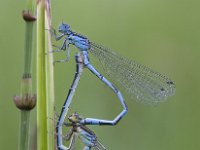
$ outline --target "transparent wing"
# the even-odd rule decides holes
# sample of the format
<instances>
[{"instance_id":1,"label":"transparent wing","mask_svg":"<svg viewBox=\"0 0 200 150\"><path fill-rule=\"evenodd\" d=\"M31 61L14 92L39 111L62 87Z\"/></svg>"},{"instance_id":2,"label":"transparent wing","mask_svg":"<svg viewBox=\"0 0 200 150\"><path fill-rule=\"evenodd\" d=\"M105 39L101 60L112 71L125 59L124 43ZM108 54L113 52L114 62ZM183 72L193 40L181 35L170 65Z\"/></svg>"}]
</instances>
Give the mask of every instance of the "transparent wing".
<instances>
[{"instance_id":1,"label":"transparent wing","mask_svg":"<svg viewBox=\"0 0 200 150\"><path fill-rule=\"evenodd\" d=\"M78 133L74 132L71 138L70 144L69 147L70 150L75 150L75 146L77 139L79 135Z\"/></svg>"},{"instance_id":2,"label":"transparent wing","mask_svg":"<svg viewBox=\"0 0 200 150\"><path fill-rule=\"evenodd\" d=\"M173 82L168 78L163 75L148 68L134 61L132 61L120 56L112 51L102 46L92 42L90 43L91 45L90 52L99 59L103 66L107 74L121 84L121 85L130 96L137 101L153 104L161 102L165 100L166 100L166 98L175 94L175 86Z\"/></svg>"},{"instance_id":3,"label":"transparent wing","mask_svg":"<svg viewBox=\"0 0 200 150\"><path fill-rule=\"evenodd\" d=\"M94 149L97 150L106 150L105 146L97 139L97 141L95 143Z\"/></svg>"},{"instance_id":4,"label":"transparent wing","mask_svg":"<svg viewBox=\"0 0 200 150\"><path fill-rule=\"evenodd\" d=\"M106 150L106 149L101 142L98 141L97 137L93 131L87 127L86 126L82 126L77 128L77 132L78 132L80 136L79 136L82 142L85 146L86 147L91 148L97 150Z\"/></svg>"}]
</instances>

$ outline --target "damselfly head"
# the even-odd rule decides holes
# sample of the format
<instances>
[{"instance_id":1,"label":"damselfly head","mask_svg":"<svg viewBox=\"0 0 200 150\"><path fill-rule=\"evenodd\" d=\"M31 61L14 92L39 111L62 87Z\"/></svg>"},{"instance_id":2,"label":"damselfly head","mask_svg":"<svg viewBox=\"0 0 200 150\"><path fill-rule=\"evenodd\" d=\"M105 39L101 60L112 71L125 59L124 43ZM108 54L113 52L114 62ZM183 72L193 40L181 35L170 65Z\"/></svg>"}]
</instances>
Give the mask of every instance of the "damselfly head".
<instances>
[{"instance_id":1,"label":"damselfly head","mask_svg":"<svg viewBox=\"0 0 200 150\"><path fill-rule=\"evenodd\" d=\"M68 116L68 120L73 123L79 123L82 119L80 115L76 112L74 113L73 114Z\"/></svg>"},{"instance_id":2,"label":"damselfly head","mask_svg":"<svg viewBox=\"0 0 200 150\"><path fill-rule=\"evenodd\" d=\"M67 34L68 35L72 33L70 26L67 24L63 23L61 24L60 25L58 31L61 33Z\"/></svg>"}]
</instances>

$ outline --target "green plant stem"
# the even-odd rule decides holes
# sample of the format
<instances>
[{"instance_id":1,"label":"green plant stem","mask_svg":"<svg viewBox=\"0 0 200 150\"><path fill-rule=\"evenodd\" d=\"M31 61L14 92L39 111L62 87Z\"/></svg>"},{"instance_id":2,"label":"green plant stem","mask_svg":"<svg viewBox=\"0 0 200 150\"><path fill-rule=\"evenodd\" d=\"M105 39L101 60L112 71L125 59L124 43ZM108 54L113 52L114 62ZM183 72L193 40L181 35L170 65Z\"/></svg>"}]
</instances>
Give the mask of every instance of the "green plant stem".
<instances>
[{"instance_id":1,"label":"green plant stem","mask_svg":"<svg viewBox=\"0 0 200 150\"><path fill-rule=\"evenodd\" d=\"M26 41L25 44L25 51L26 49L25 53L24 58L25 56L24 60L28 63L23 64L25 65L24 68L24 73L27 74L31 74L32 70L32 49L33 41L32 43L33 39L33 30L34 24L31 22L26 22L26 30L25 35L27 43Z\"/></svg>"},{"instance_id":2,"label":"green plant stem","mask_svg":"<svg viewBox=\"0 0 200 150\"><path fill-rule=\"evenodd\" d=\"M32 58L33 42L33 36L34 38L33 34L34 22L32 19L31 22L29 17L27 21L25 18L26 25L24 26L26 26L25 33L25 41L26 39L25 46L25 52L24 59L26 63L24 63L24 74L31 74L32 70ZM35 14L34 13L35 7L35 0L27 0L27 10L25 11L26 15L26 16L30 17L34 17L29 15Z\"/></svg>"},{"instance_id":3,"label":"green plant stem","mask_svg":"<svg viewBox=\"0 0 200 150\"><path fill-rule=\"evenodd\" d=\"M37 75L37 145L38 143L37 148L39 150L48 150L47 143L47 120L46 95L46 79L45 75L46 75L45 69L46 71L45 54L45 0L39 0L37 4L37 69L36 67Z\"/></svg>"},{"instance_id":4,"label":"green plant stem","mask_svg":"<svg viewBox=\"0 0 200 150\"><path fill-rule=\"evenodd\" d=\"M23 16L25 23L25 36L24 55L24 71L22 75L21 86L21 91L20 96L16 96L14 97L14 101L17 107L21 110L20 113L20 120L21 118L20 125L20 133L18 149L21 150L28 150L30 141L29 142L30 132L30 111L35 107L36 103L36 101L35 96L32 96L32 80L31 76L32 70L32 61L33 41L33 35L34 23L35 19L33 15L32 17L31 14L34 14L35 2L35 0L27 0L27 5L26 10L23 11Z\"/></svg>"},{"instance_id":5,"label":"green plant stem","mask_svg":"<svg viewBox=\"0 0 200 150\"><path fill-rule=\"evenodd\" d=\"M53 54L51 53L46 56L46 87L47 101L47 112L48 118L54 118L54 108L55 104L54 85L54 75L53 58ZM52 119L47 119L47 123L48 133L47 138L48 150L54 150L54 137L55 129L54 120ZM46 29L50 29L51 27L51 18L50 9L50 5L46 0L46 6L49 6L49 8L47 7L45 15L45 27ZM46 53L48 53L48 51L52 49L51 35L50 32L46 32L45 37L46 40L45 45L46 49Z\"/></svg>"},{"instance_id":6,"label":"green plant stem","mask_svg":"<svg viewBox=\"0 0 200 150\"><path fill-rule=\"evenodd\" d=\"M20 125L21 123L20 130L20 137L19 150L28 150L29 144L29 134L30 136L29 132L30 116L30 111L21 111L21 121Z\"/></svg>"},{"instance_id":7,"label":"green plant stem","mask_svg":"<svg viewBox=\"0 0 200 150\"><path fill-rule=\"evenodd\" d=\"M37 111L38 141L38 149L41 150L54 150L54 128L55 130L54 122L53 120L48 118L54 118L54 87L53 60L53 55L51 54L47 54L50 49L52 49L51 42L51 37L50 33L46 30L44 29L50 29L51 25L50 5L48 0L40 0L42 1L38 1L37 12L38 10L38 15L37 20L38 18L37 27L37 101L38 99L37 107Z\"/></svg>"}]
</instances>

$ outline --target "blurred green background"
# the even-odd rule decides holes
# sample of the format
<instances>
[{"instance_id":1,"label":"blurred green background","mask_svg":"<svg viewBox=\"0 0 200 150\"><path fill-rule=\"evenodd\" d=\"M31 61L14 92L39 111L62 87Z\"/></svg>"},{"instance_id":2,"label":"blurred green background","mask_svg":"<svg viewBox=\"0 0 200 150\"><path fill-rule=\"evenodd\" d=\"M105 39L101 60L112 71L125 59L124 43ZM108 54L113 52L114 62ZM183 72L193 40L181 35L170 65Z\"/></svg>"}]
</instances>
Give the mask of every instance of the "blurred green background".
<instances>
[{"instance_id":1,"label":"blurred green background","mask_svg":"<svg viewBox=\"0 0 200 150\"><path fill-rule=\"evenodd\" d=\"M91 127L95 132L103 144L110 150L120 150L124 149L131 150L195 150L200 149L200 71L200 15L200 0L103 0L52 0L52 7L53 25L56 29L62 21L69 23L73 30L86 35L91 39L96 42L111 48L122 55L135 60L169 77L175 82L177 90L176 95L172 97L167 101L155 107L137 103L124 96L129 107L129 112L116 127ZM19 1L15 2L10 0L4 1L1 0L0 11L0 47L1 51L0 60L0 116L1 120L0 127L0 150L6 149L13 150L17 149L19 122L20 113L15 107L11 97L19 92L20 84L20 79L23 68L24 23L21 17L21 12L25 7L25 1ZM71 112L76 111L85 117L92 117L112 119L121 111L120 105L114 94L109 89L86 69L82 77L73 101ZM56 108L59 111L64 101L72 80L75 69L75 62L73 58L77 50L72 47L71 59L69 63L60 64L56 65L55 70ZM61 59L65 57L64 53L55 54L55 59ZM35 109L32 114L32 125L34 128L35 122ZM100 65L92 58L92 62L98 69Z\"/></svg>"}]
</instances>

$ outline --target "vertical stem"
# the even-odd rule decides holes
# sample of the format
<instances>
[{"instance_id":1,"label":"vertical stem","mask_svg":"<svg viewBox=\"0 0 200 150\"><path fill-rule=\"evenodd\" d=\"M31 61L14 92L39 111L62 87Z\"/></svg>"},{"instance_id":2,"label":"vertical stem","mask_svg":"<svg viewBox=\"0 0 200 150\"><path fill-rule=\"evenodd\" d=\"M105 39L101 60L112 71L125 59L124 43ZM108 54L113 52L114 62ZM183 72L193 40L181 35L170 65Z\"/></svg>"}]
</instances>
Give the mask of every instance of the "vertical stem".
<instances>
[{"instance_id":1,"label":"vertical stem","mask_svg":"<svg viewBox=\"0 0 200 150\"><path fill-rule=\"evenodd\" d=\"M20 125L21 123L20 130L20 138L21 136L19 146L19 150L28 150L29 148L29 136L30 136L29 132L29 128L30 118L29 120L30 116L30 111L21 111L21 121Z\"/></svg>"},{"instance_id":2,"label":"vertical stem","mask_svg":"<svg viewBox=\"0 0 200 150\"><path fill-rule=\"evenodd\" d=\"M32 70L32 49L33 45L32 47L33 41L32 43L33 39L33 23L31 22L26 22L26 30L25 35L27 42L25 42L25 47L26 51L24 56L25 56L24 60L26 61L24 62L28 62L30 63L25 63L24 66L24 73L27 74L31 74Z\"/></svg>"},{"instance_id":3,"label":"vertical stem","mask_svg":"<svg viewBox=\"0 0 200 150\"><path fill-rule=\"evenodd\" d=\"M37 98L38 101L37 106L37 110L38 142L38 150L54 150L54 129L55 129L53 120L48 118L54 118L54 87L53 60L53 56L52 54L48 54L48 51L52 49L51 38L50 32L44 29L50 29L51 27L50 3L50 0L40 0L37 7L38 15L37 20L38 18L37 27L37 95L38 93Z\"/></svg>"},{"instance_id":4,"label":"vertical stem","mask_svg":"<svg viewBox=\"0 0 200 150\"><path fill-rule=\"evenodd\" d=\"M37 72L37 144L38 142L37 149L40 150L48 150L47 145L47 120L46 95L46 79L45 75L46 75L45 69L46 71L45 54L45 0L39 0L37 6L37 70L36 68Z\"/></svg>"},{"instance_id":5,"label":"vertical stem","mask_svg":"<svg viewBox=\"0 0 200 150\"><path fill-rule=\"evenodd\" d=\"M54 89L54 75L53 58L53 54L51 53L46 56L46 87L47 101L47 112L48 118L54 118L54 107L55 103L54 98L55 100ZM54 150L54 141L55 143L54 137L55 129L54 120L52 119L47 119L47 125L48 133L49 133L47 138L48 150ZM51 5L50 0L46 0L45 20L45 28L47 29L51 29ZM46 31L45 37L46 43L45 41L46 47L46 53L53 49L52 48L51 35L49 31L48 32Z\"/></svg>"},{"instance_id":6,"label":"vertical stem","mask_svg":"<svg viewBox=\"0 0 200 150\"><path fill-rule=\"evenodd\" d=\"M26 21L25 34L25 41L26 39L25 46L25 50L24 61L25 59L24 68L24 74L31 74L32 70L32 55L33 45L33 41L34 33L33 35L34 21L37 19L31 14L34 14L35 7L36 3L35 0L27 0L27 11L24 11L23 14L24 20Z\"/></svg>"},{"instance_id":7,"label":"vertical stem","mask_svg":"<svg viewBox=\"0 0 200 150\"><path fill-rule=\"evenodd\" d=\"M32 60L33 40L33 33L34 21L37 19L32 15L34 12L35 4L35 0L27 0L27 6L26 10L23 11L22 15L24 20L26 24L25 35L24 58L24 71L22 74L21 87L21 91L20 96L15 96L14 99L15 104L20 110L20 120L21 118L20 125L20 133L18 149L21 150L27 150L29 149L30 129L29 131L30 119L30 111L34 108L36 104L36 100L35 96L32 95L32 80L31 76L32 68Z\"/></svg>"}]
</instances>

